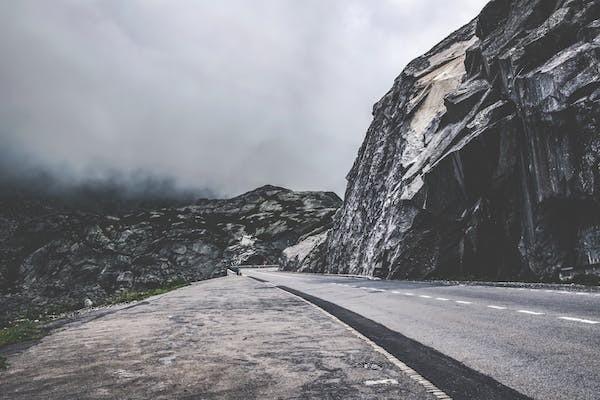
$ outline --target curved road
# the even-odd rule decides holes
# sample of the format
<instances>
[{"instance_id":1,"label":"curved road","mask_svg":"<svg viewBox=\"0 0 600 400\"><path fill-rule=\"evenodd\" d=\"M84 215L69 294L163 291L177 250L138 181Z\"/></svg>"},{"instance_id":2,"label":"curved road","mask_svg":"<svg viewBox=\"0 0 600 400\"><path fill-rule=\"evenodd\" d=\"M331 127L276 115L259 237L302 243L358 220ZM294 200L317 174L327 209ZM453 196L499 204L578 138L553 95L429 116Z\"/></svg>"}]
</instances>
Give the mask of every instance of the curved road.
<instances>
[{"instance_id":1,"label":"curved road","mask_svg":"<svg viewBox=\"0 0 600 400\"><path fill-rule=\"evenodd\" d=\"M358 278L277 272L261 270L243 270L243 274L302 292L335 304L385 326L438 351L534 399L600 399L600 293L566 291L551 289L533 289L392 281L381 281Z\"/></svg>"}]
</instances>

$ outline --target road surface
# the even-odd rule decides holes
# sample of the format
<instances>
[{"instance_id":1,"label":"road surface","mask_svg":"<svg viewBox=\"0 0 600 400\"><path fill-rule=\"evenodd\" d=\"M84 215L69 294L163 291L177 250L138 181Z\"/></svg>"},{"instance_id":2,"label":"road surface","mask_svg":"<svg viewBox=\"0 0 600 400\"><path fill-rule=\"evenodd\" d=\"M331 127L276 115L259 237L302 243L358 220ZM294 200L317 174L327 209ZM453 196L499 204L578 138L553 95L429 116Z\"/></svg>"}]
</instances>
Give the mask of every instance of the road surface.
<instances>
[{"instance_id":1,"label":"road surface","mask_svg":"<svg viewBox=\"0 0 600 400\"><path fill-rule=\"evenodd\" d=\"M200 282L123 308L100 310L98 315L68 324L22 352L9 355L9 370L0 371L0 400L149 399L229 400L274 399L330 400L342 399L358 400L375 399L436 400L435 394L400 370L390 360L344 326L314 306L286 292L243 277L229 277Z\"/></svg>"},{"instance_id":2,"label":"road surface","mask_svg":"<svg viewBox=\"0 0 600 400\"><path fill-rule=\"evenodd\" d=\"M535 289L369 280L359 278L288 273L256 270L243 270L244 275L258 278L276 285L284 286L332 303L367 318L407 337L432 348L466 365L525 395L535 399L600 399L600 293L564 291L559 289ZM427 371L418 371L427 378Z\"/></svg>"}]
</instances>

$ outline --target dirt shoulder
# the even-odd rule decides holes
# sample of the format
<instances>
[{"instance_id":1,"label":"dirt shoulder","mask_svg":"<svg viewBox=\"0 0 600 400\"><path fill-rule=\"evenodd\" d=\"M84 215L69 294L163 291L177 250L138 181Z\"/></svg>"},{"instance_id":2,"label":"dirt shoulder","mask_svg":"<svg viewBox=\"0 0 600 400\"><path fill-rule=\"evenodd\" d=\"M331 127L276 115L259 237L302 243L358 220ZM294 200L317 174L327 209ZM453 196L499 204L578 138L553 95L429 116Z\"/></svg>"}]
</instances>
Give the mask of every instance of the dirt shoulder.
<instances>
[{"instance_id":1,"label":"dirt shoulder","mask_svg":"<svg viewBox=\"0 0 600 400\"><path fill-rule=\"evenodd\" d=\"M92 320L71 322L44 338L37 344L9 357L10 369L0 373L0 397L11 399L240 399L434 399L424 389L363 341L313 306L283 291L244 277L228 277L198 283L145 301L135 307L122 309Z\"/></svg>"}]
</instances>

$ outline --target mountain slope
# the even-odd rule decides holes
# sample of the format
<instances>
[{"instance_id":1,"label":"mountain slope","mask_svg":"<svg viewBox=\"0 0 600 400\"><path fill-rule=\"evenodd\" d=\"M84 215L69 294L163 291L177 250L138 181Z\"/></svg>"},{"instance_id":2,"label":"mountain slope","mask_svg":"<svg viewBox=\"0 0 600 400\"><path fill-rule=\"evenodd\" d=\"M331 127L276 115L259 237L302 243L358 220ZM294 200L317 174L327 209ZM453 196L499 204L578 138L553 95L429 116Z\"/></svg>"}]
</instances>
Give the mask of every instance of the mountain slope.
<instances>
[{"instance_id":1,"label":"mountain slope","mask_svg":"<svg viewBox=\"0 0 600 400\"><path fill-rule=\"evenodd\" d=\"M219 200L201 199L194 205L101 214L65 207L60 208L38 199L3 200L0 209L0 308L13 316L27 309L80 308L86 298L97 304L120 290L142 290L161 286L176 281L194 281L223 275L227 266L239 264L275 264L286 247L296 244L299 238L330 222L341 201L335 194L324 192L296 192L273 186L265 186L231 199Z\"/></svg>"}]
</instances>

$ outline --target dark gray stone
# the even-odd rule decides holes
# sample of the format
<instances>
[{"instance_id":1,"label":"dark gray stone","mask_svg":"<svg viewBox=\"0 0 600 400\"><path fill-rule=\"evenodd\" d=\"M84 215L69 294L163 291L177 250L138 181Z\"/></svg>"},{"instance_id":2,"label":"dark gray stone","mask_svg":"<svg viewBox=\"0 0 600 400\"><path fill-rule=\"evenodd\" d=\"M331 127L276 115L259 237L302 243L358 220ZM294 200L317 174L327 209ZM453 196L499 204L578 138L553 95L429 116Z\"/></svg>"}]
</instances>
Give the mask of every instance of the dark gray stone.
<instances>
[{"instance_id":1,"label":"dark gray stone","mask_svg":"<svg viewBox=\"0 0 600 400\"><path fill-rule=\"evenodd\" d=\"M88 299L98 305L108 297L123 289L144 290L162 286L175 281L195 281L224 275L227 266L234 264L276 264L285 248L296 243L302 237L322 227L330 226L333 215L342 202L336 194L324 192L296 192L273 186L265 186L231 199L215 200L203 199L192 205L154 210L141 210L108 216L70 208L56 208L43 201L30 198L0 201L0 295L0 324L28 310L45 311L54 308L75 309L82 306L82 299Z\"/></svg>"},{"instance_id":2,"label":"dark gray stone","mask_svg":"<svg viewBox=\"0 0 600 400\"><path fill-rule=\"evenodd\" d=\"M348 178L345 200L329 236L323 267L327 272L367 274L388 278L424 278L556 280L562 267L575 267L582 271L592 271L600 253L600 67L600 0L493 0L476 19L409 64L386 95L374 106L374 118Z\"/></svg>"}]
</instances>

